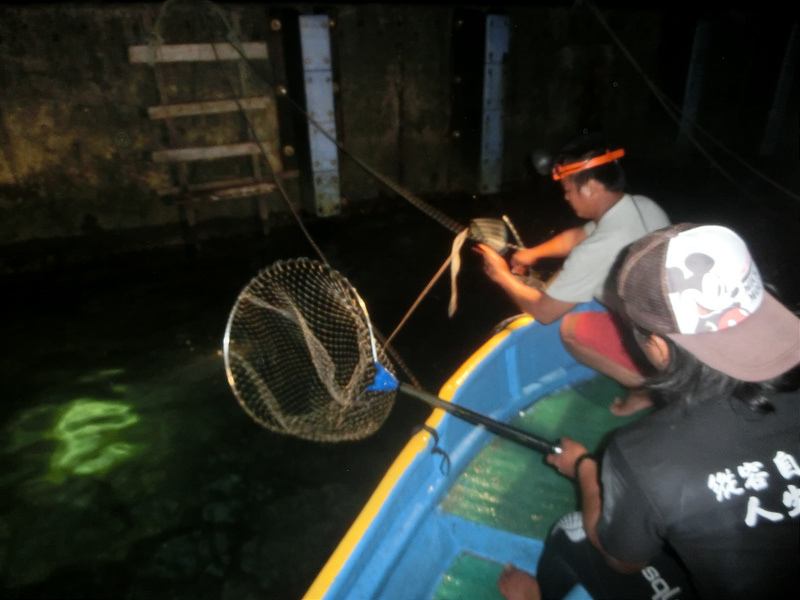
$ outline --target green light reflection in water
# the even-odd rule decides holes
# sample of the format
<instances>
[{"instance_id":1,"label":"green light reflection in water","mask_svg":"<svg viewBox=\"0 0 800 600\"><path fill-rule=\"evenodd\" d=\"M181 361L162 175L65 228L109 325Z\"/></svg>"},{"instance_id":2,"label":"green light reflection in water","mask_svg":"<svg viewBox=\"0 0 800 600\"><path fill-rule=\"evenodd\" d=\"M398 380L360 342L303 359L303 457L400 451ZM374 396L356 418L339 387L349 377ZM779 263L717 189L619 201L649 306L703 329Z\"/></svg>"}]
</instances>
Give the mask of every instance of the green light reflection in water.
<instances>
[{"instance_id":1,"label":"green light reflection in water","mask_svg":"<svg viewBox=\"0 0 800 600\"><path fill-rule=\"evenodd\" d=\"M141 417L134 413L132 407L124 402L89 398L81 398L72 401L66 406L49 435L59 443L51 458L49 480L54 483L62 483L68 475L101 475L123 462L133 457L144 449L143 444L133 444L119 439L121 432L139 422ZM115 392L119 393L128 390L123 386L115 385Z\"/></svg>"},{"instance_id":2,"label":"green light reflection in water","mask_svg":"<svg viewBox=\"0 0 800 600\"><path fill-rule=\"evenodd\" d=\"M104 369L84 375L76 380L80 383L93 383L104 382L112 378L123 374L126 370L119 368L113 368L111 369Z\"/></svg>"}]
</instances>

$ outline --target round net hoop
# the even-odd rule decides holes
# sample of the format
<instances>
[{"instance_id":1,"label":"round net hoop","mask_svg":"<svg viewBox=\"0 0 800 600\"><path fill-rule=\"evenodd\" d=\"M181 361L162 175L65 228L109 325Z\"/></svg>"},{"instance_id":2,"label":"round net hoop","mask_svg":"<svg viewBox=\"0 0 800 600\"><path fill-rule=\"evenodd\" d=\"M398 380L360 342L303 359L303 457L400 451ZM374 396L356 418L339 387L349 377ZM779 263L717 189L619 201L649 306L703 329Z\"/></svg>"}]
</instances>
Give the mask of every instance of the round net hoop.
<instances>
[{"instance_id":1,"label":"round net hoop","mask_svg":"<svg viewBox=\"0 0 800 600\"><path fill-rule=\"evenodd\" d=\"M376 373L369 318L356 291L344 276L322 263L302 258L277 262L260 272L240 293L228 319L224 340L224 359L229 383L239 403L256 422L273 431L315 441L337 441L361 439L374 433L389 416L396 390L367 390ZM383 349L374 343L378 362L392 373Z\"/></svg>"}]
</instances>

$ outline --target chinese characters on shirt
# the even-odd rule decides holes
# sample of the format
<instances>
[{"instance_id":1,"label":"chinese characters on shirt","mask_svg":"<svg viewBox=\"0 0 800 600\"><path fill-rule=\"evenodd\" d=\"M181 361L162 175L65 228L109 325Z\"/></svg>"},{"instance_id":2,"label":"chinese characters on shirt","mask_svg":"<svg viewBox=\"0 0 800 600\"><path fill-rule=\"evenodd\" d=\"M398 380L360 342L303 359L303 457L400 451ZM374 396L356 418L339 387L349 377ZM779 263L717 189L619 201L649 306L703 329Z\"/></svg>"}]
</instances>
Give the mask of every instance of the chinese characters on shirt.
<instances>
[{"instance_id":1,"label":"chinese characters on shirt","mask_svg":"<svg viewBox=\"0 0 800 600\"><path fill-rule=\"evenodd\" d=\"M735 474L730 468L708 475L708 487L715 495L716 500L720 503L749 492L758 492L768 489L770 484L769 479L770 475L760 461L744 462L737 467ZM748 496L747 511L744 521L750 527L755 527L761 518L774 522L785 519L783 512L776 512L761 506L761 499L752 493ZM793 455L779 450L772 460L784 480L788 481L795 477L800 478L800 466ZM800 515L800 487L788 483L782 497L783 504L788 510L788 517L793 518Z\"/></svg>"}]
</instances>

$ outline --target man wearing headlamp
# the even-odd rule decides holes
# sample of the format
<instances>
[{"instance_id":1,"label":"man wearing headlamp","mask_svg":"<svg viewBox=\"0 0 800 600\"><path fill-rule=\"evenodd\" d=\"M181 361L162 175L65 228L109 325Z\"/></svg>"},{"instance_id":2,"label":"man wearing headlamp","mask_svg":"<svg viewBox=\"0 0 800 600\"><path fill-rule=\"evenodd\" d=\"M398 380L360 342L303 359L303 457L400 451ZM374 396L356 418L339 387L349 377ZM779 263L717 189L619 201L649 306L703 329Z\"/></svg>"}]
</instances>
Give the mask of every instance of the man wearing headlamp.
<instances>
[{"instance_id":1,"label":"man wearing headlamp","mask_svg":"<svg viewBox=\"0 0 800 600\"><path fill-rule=\"evenodd\" d=\"M624 155L624 149L609 150L602 146L585 148L574 145L564 150L552 170L552 178L562 184L566 199L578 217L588 220L584 225L568 229L539 245L517 251L510 257L510 265L498 254L483 244L477 248L484 258L484 270L491 279L501 286L518 307L543 324L550 324L563 317L560 327L561 338L567 350L581 362L616 380L629 390L627 398L615 400L611 407L613 413L622 416L650 406L651 402L647 394L641 387L643 379L639 366L625 348L620 331L611 314L604 312L569 313L579 304L596 299L603 301L603 285L615 259L621 249L648 233L671 224L666 214L653 200L643 196L624 193L625 177L618 160ZM530 286L513 275L522 273L543 258L565 258L563 267L542 292Z\"/></svg>"}]
</instances>

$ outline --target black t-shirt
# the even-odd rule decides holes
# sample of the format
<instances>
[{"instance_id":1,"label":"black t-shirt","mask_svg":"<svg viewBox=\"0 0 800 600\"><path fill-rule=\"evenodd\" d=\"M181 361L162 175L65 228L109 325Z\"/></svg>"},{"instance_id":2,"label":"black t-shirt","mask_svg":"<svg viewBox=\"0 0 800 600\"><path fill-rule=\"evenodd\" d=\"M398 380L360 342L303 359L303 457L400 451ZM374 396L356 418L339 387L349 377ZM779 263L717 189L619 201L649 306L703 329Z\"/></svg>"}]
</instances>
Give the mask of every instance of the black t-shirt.
<instances>
[{"instance_id":1,"label":"black t-shirt","mask_svg":"<svg viewBox=\"0 0 800 600\"><path fill-rule=\"evenodd\" d=\"M773 396L774 413L760 415L732 400L713 400L690 407L679 404L667 406L618 431L611 440L602 463L603 509L598 528L601 544L614 557L625 562L646 562L669 544L683 561L701 596L710 599L795 598L800 591L800 401L800 392Z\"/></svg>"}]
</instances>

